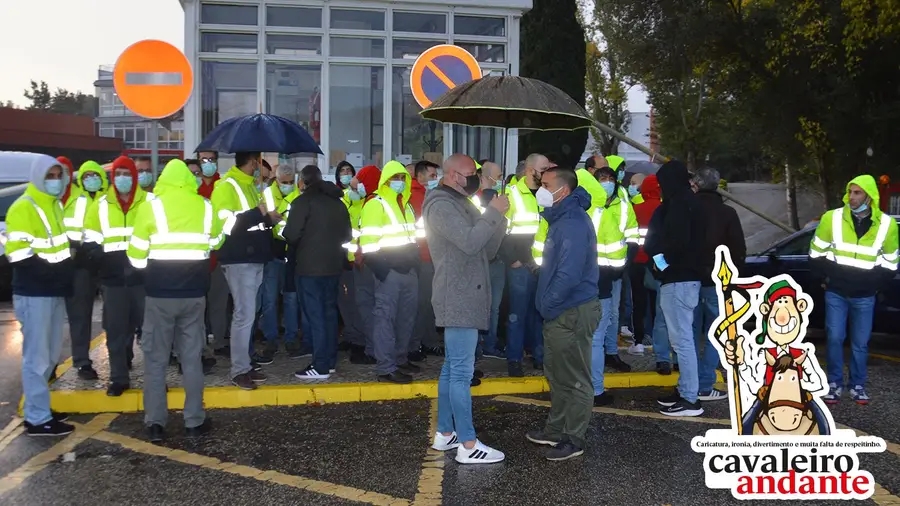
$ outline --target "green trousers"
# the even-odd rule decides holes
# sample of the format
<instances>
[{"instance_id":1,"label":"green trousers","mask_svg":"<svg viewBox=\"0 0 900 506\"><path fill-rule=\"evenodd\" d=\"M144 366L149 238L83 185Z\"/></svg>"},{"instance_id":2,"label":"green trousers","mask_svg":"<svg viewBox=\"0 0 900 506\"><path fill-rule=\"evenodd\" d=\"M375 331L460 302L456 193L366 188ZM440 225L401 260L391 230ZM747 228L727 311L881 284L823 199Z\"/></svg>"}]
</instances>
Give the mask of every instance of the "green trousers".
<instances>
[{"instance_id":1,"label":"green trousers","mask_svg":"<svg viewBox=\"0 0 900 506\"><path fill-rule=\"evenodd\" d=\"M543 326L544 344L544 373L549 383L551 395L551 407L544 431L548 436L563 439L567 439L580 448L585 449L585 435L591 418L593 403L593 392L591 372L591 350L593 334L599 324L601 317L601 306L599 300L595 299L581 305L567 310L554 320L546 321Z\"/></svg>"}]
</instances>

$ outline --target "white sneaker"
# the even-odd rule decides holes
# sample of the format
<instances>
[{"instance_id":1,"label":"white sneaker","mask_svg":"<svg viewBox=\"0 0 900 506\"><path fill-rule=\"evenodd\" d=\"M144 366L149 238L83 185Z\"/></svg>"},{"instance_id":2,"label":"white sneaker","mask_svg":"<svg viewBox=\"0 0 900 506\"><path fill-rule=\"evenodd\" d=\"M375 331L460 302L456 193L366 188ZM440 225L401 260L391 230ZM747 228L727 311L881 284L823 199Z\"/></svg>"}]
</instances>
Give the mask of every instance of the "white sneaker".
<instances>
[{"instance_id":1,"label":"white sneaker","mask_svg":"<svg viewBox=\"0 0 900 506\"><path fill-rule=\"evenodd\" d=\"M432 449L439 451L446 451L458 448L460 445L455 430L450 436L445 436L440 432L435 433Z\"/></svg>"},{"instance_id":2,"label":"white sneaker","mask_svg":"<svg viewBox=\"0 0 900 506\"><path fill-rule=\"evenodd\" d=\"M295 372L295 377L302 380L321 380L328 379L331 375L327 373L320 373L316 371L316 370L311 363L306 369Z\"/></svg>"},{"instance_id":3,"label":"white sneaker","mask_svg":"<svg viewBox=\"0 0 900 506\"><path fill-rule=\"evenodd\" d=\"M643 345L641 344L635 344L631 346L630 346L627 351L629 354L636 355L642 355L645 353L645 349Z\"/></svg>"},{"instance_id":4,"label":"white sneaker","mask_svg":"<svg viewBox=\"0 0 900 506\"><path fill-rule=\"evenodd\" d=\"M634 336L633 332L626 326L622 326L620 329L620 334L622 337L629 338L633 338Z\"/></svg>"},{"instance_id":5,"label":"white sneaker","mask_svg":"<svg viewBox=\"0 0 900 506\"><path fill-rule=\"evenodd\" d=\"M489 464L501 462L505 459L505 455L501 452L485 445L477 439L474 448L468 449L460 444L457 449L457 453L455 459L459 464Z\"/></svg>"}]
</instances>

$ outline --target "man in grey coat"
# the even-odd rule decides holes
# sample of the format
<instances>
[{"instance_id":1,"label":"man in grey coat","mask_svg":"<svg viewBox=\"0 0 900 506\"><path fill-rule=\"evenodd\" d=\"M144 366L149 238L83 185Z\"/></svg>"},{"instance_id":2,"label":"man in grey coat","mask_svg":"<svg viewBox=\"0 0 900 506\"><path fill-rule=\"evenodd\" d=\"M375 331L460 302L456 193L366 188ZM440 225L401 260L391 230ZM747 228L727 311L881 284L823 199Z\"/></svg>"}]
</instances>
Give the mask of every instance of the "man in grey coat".
<instances>
[{"instance_id":1,"label":"man in grey coat","mask_svg":"<svg viewBox=\"0 0 900 506\"><path fill-rule=\"evenodd\" d=\"M474 160L463 154L454 154L443 163L443 184L427 194L423 207L424 225L435 271L432 300L436 325L445 329L445 358L438 386L438 424L432 448L439 451L457 449L456 461L463 464L484 464L500 462L505 458L503 453L477 441L473 424L470 385L474 370L474 363L479 331L489 329L491 310L491 294L489 262L497 253L507 225L505 214L509 207L509 200L504 196L495 197L482 214L469 198L480 188L480 179L476 172Z\"/></svg>"}]
</instances>

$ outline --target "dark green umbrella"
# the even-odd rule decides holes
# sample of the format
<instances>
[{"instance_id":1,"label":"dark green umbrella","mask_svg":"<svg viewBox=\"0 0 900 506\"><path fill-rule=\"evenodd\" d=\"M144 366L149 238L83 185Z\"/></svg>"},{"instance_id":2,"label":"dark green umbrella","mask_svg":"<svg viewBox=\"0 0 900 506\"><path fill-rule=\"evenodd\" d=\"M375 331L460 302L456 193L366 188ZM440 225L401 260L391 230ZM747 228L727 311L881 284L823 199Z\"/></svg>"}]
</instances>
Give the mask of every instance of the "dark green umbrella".
<instances>
[{"instance_id":1,"label":"dark green umbrella","mask_svg":"<svg viewBox=\"0 0 900 506\"><path fill-rule=\"evenodd\" d=\"M444 94L419 113L425 119L470 126L543 130L573 130L590 127L592 123L588 113L573 99L560 89L539 80L517 76L497 76L478 79L458 86Z\"/></svg>"}]
</instances>

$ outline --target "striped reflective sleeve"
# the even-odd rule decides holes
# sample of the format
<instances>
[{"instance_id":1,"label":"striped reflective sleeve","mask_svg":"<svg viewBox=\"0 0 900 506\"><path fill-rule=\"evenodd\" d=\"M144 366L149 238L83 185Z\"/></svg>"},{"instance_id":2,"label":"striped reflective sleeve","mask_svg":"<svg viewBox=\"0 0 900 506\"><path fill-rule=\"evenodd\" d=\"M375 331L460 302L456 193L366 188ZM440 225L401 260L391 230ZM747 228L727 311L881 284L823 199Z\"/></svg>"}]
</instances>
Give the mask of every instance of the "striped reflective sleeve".
<instances>
[{"instance_id":1,"label":"striped reflective sleeve","mask_svg":"<svg viewBox=\"0 0 900 506\"><path fill-rule=\"evenodd\" d=\"M134 268L142 269L147 267L147 258L150 247L150 237L156 228L156 220L153 212L152 205L148 206L141 206L136 216L134 229L129 240L126 255Z\"/></svg>"},{"instance_id":2,"label":"striped reflective sleeve","mask_svg":"<svg viewBox=\"0 0 900 506\"><path fill-rule=\"evenodd\" d=\"M27 259L34 255L33 249L27 246L22 248L11 251L10 252L9 243L7 244L6 254L10 262L13 263Z\"/></svg>"}]
</instances>

